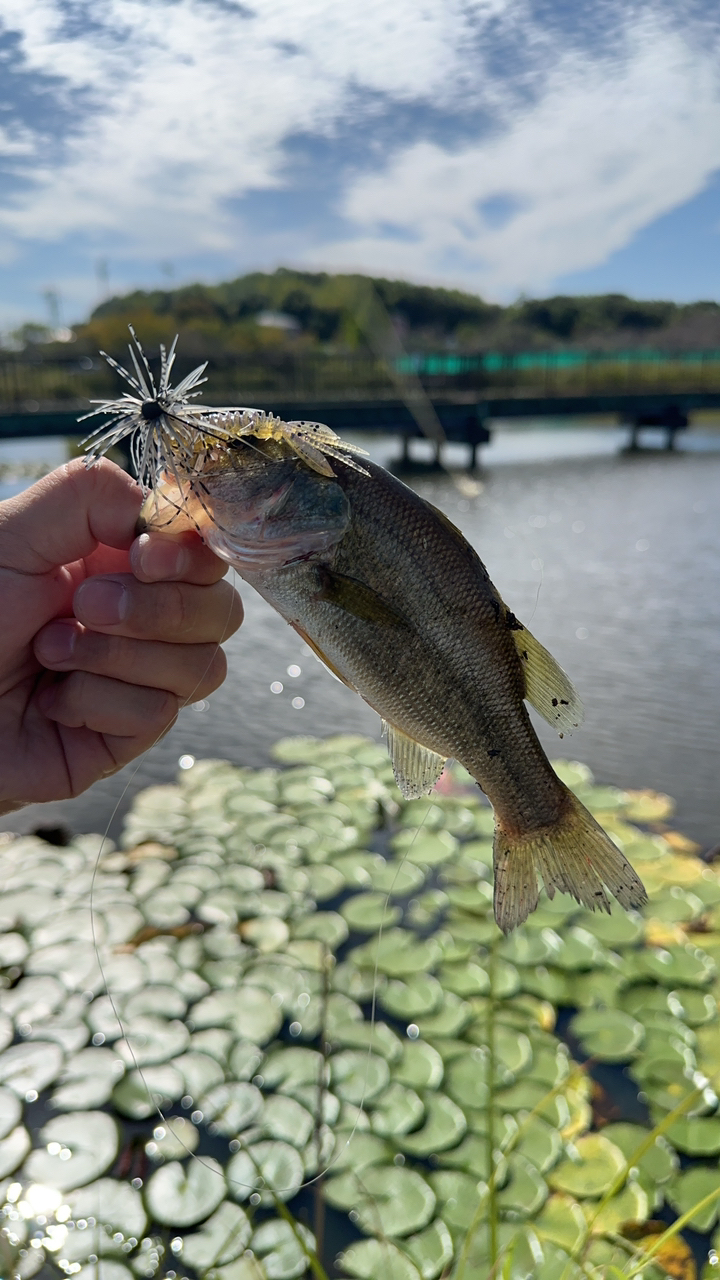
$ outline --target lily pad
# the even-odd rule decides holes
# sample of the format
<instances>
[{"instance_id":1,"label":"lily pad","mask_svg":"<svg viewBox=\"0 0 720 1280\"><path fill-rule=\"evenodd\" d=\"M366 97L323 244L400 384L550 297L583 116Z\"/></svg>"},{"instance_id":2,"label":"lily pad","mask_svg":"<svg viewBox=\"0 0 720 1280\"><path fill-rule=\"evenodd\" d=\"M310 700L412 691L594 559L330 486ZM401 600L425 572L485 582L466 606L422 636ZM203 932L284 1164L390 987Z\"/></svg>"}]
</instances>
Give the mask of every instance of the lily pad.
<instances>
[{"instance_id":1,"label":"lily pad","mask_svg":"<svg viewBox=\"0 0 720 1280\"><path fill-rule=\"evenodd\" d=\"M487 1190L484 1184L468 1174L452 1170L442 1170L429 1175L429 1180L436 1194L440 1207L442 1219L450 1228L460 1232L465 1232L473 1221L481 1198Z\"/></svg>"},{"instance_id":2,"label":"lily pad","mask_svg":"<svg viewBox=\"0 0 720 1280\"><path fill-rule=\"evenodd\" d=\"M404 1253L389 1241L367 1239L353 1244L342 1253L340 1260L341 1266L348 1275L365 1280L376 1280L380 1275L386 1280L421 1280L422 1274Z\"/></svg>"},{"instance_id":3,"label":"lily pad","mask_svg":"<svg viewBox=\"0 0 720 1280\"><path fill-rule=\"evenodd\" d=\"M555 1193L549 1197L533 1224L542 1242L550 1241L559 1245L569 1252L577 1247L585 1237L586 1229L586 1221L581 1206L569 1195Z\"/></svg>"},{"instance_id":4,"label":"lily pad","mask_svg":"<svg viewBox=\"0 0 720 1280\"><path fill-rule=\"evenodd\" d=\"M472 1006L451 993L445 993L441 1008L435 1013L417 1019L417 1024L421 1035L426 1037L433 1038L453 1037L459 1034L472 1018Z\"/></svg>"},{"instance_id":5,"label":"lily pad","mask_svg":"<svg viewBox=\"0 0 720 1280\"><path fill-rule=\"evenodd\" d=\"M378 994L378 1001L383 1009L396 1018L409 1020L431 1014L440 1007L443 1001L443 989L439 981L430 975L418 974L406 981L392 979L387 982Z\"/></svg>"},{"instance_id":6,"label":"lily pad","mask_svg":"<svg viewBox=\"0 0 720 1280\"><path fill-rule=\"evenodd\" d=\"M22 1105L16 1094L8 1088L0 1086L0 1139L4 1139L17 1125L22 1115Z\"/></svg>"},{"instance_id":7,"label":"lily pad","mask_svg":"<svg viewBox=\"0 0 720 1280\"><path fill-rule=\"evenodd\" d=\"M373 1131L384 1137L395 1137L401 1134L406 1134L418 1125L425 1113L424 1103L415 1091L398 1083L391 1083L375 1102L370 1118Z\"/></svg>"},{"instance_id":8,"label":"lily pad","mask_svg":"<svg viewBox=\"0 0 720 1280\"><path fill-rule=\"evenodd\" d=\"M532 1217L543 1205L548 1195L548 1187L534 1163L518 1153L514 1153L508 1158L509 1180L506 1186L497 1193L498 1206L506 1212L521 1217Z\"/></svg>"},{"instance_id":9,"label":"lily pad","mask_svg":"<svg viewBox=\"0 0 720 1280\"><path fill-rule=\"evenodd\" d=\"M147 1225L147 1217L140 1192L127 1183L111 1178L102 1178L68 1194L66 1200L71 1209L74 1220L94 1218L111 1233L119 1231L126 1237L141 1238Z\"/></svg>"},{"instance_id":10,"label":"lily pad","mask_svg":"<svg viewBox=\"0 0 720 1280\"><path fill-rule=\"evenodd\" d=\"M598 1134L590 1134L576 1141L577 1160L566 1159L549 1172L548 1181L553 1189L572 1194L580 1198L601 1196L612 1184L617 1175L626 1167L623 1152L606 1138Z\"/></svg>"},{"instance_id":11,"label":"lily pad","mask_svg":"<svg viewBox=\"0 0 720 1280\"><path fill-rule=\"evenodd\" d=\"M648 1177L652 1182L660 1184L666 1183L675 1173L678 1162L670 1144L664 1136L657 1137L652 1145L638 1160L634 1159L635 1153L648 1137L648 1131L639 1125L622 1122L606 1125L602 1133L607 1139L620 1149L626 1160L635 1163L642 1174Z\"/></svg>"},{"instance_id":12,"label":"lily pad","mask_svg":"<svg viewBox=\"0 0 720 1280\"><path fill-rule=\"evenodd\" d=\"M408 1168L395 1166L385 1167L372 1165L358 1173L348 1172L330 1180L325 1190L329 1203L344 1207L349 1194L353 1197L359 1225L367 1234L400 1237L416 1232L426 1226L433 1216L436 1200L432 1189L420 1174Z\"/></svg>"},{"instance_id":13,"label":"lily pad","mask_svg":"<svg viewBox=\"0 0 720 1280\"><path fill-rule=\"evenodd\" d=\"M52 1099L52 1107L63 1110L76 1110L83 1107L92 1108L100 1107L108 1101L115 1086L125 1073L125 1066L121 1058L111 1050L93 1047L81 1050L67 1062Z\"/></svg>"},{"instance_id":14,"label":"lily pad","mask_svg":"<svg viewBox=\"0 0 720 1280\"><path fill-rule=\"evenodd\" d=\"M184 1158L195 1151L200 1139L199 1131L190 1120L182 1116L169 1116L154 1128L152 1140L146 1144L146 1153L156 1159L175 1160Z\"/></svg>"},{"instance_id":15,"label":"lily pad","mask_svg":"<svg viewBox=\"0 0 720 1280\"><path fill-rule=\"evenodd\" d=\"M262 1046L275 1037L283 1022L283 1011L268 998L268 993L259 988L246 985L240 990L230 990L216 992L206 997L193 1007L191 1016L197 1028L229 1026L237 1036Z\"/></svg>"},{"instance_id":16,"label":"lily pad","mask_svg":"<svg viewBox=\"0 0 720 1280\"><path fill-rule=\"evenodd\" d=\"M128 1072L113 1091L112 1099L115 1106L122 1114L133 1120L141 1120L156 1114L159 1107L182 1096L184 1091L184 1081L181 1073L169 1064L162 1064Z\"/></svg>"},{"instance_id":17,"label":"lily pad","mask_svg":"<svg viewBox=\"0 0 720 1280\"><path fill-rule=\"evenodd\" d=\"M223 1202L203 1225L200 1231L184 1237L179 1255L184 1265L189 1266L201 1273L210 1267L220 1266L231 1262L243 1252L249 1243L252 1232L251 1224L244 1210L239 1205L227 1200Z\"/></svg>"},{"instance_id":18,"label":"lily pad","mask_svg":"<svg viewBox=\"0 0 720 1280\"><path fill-rule=\"evenodd\" d=\"M528 1160L543 1174L556 1164L562 1152L563 1146L560 1132L535 1115L523 1123L521 1135L513 1150Z\"/></svg>"},{"instance_id":19,"label":"lily pad","mask_svg":"<svg viewBox=\"0 0 720 1280\"><path fill-rule=\"evenodd\" d=\"M396 1136L395 1142L403 1151L416 1158L425 1158L433 1153L455 1146L463 1136L467 1128L467 1122L463 1112L448 1096L441 1094L429 1094L426 1099L426 1112L424 1125L414 1132Z\"/></svg>"},{"instance_id":20,"label":"lily pad","mask_svg":"<svg viewBox=\"0 0 720 1280\"><path fill-rule=\"evenodd\" d=\"M9 1174L15 1171L25 1158L30 1150L31 1144L30 1136L24 1126L18 1125L5 1135L0 1142L0 1177L4 1178Z\"/></svg>"},{"instance_id":21,"label":"lily pad","mask_svg":"<svg viewBox=\"0 0 720 1280\"><path fill-rule=\"evenodd\" d=\"M341 914L351 930L358 932L376 933L380 928L394 926L402 917L402 910L389 904L387 893L377 892L365 892L345 901L341 908Z\"/></svg>"},{"instance_id":22,"label":"lily pad","mask_svg":"<svg viewBox=\"0 0 720 1280\"><path fill-rule=\"evenodd\" d=\"M202 1097L199 1104L205 1120L212 1122L220 1133L229 1137L237 1134L257 1122L263 1111L263 1096L256 1086L247 1082L230 1082L218 1084Z\"/></svg>"},{"instance_id":23,"label":"lily pad","mask_svg":"<svg viewBox=\"0 0 720 1280\"><path fill-rule=\"evenodd\" d=\"M276 1219L261 1223L251 1239L252 1251L262 1259L264 1274L271 1280L292 1280L305 1274L308 1269L308 1257L306 1249L315 1250L315 1241L311 1232L300 1223L292 1224L286 1220Z\"/></svg>"},{"instance_id":24,"label":"lily pad","mask_svg":"<svg viewBox=\"0 0 720 1280\"><path fill-rule=\"evenodd\" d=\"M217 1161L209 1157L192 1159L187 1166L178 1161L171 1161L162 1166L152 1174L145 1187L145 1201L151 1218L162 1225L177 1227L192 1226L204 1220L217 1208L224 1198L226 1191L225 1177L222 1168Z\"/></svg>"},{"instance_id":25,"label":"lily pad","mask_svg":"<svg viewBox=\"0 0 720 1280\"><path fill-rule=\"evenodd\" d=\"M333 1089L342 1100L360 1106L370 1103L389 1084L390 1070L386 1060L375 1054L353 1050L348 1050L333 1055L331 1062L331 1074Z\"/></svg>"},{"instance_id":26,"label":"lily pad","mask_svg":"<svg viewBox=\"0 0 720 1280\"><path fill-rule=\"evenodd\" d=\"M174 1059L170 1065L182 1075L186 1093L195 1099L206 1093L224 1080L224 1072L218 1061L207 1054L190 1051ZM253 1075L262 1057L258 1050L253 1068L249 1075Z\"/></svg>"},{"instance_id":27,"label":"lily pad","mask_svg":"<svg viewBox=\"0 0 720 1280\"><path fill-rule=\"evenodd\" d=\"M278 1094L266 1098L262 1122L263 1130L266 1136L284 1141L300 1148L304 1147L310 1139L315 1127L315 1120L308 1110L292 1097Z\"/></svg>"},{"instance_id":28,"label":"lily pad","mask_svg":"<svg viewBox=\"0 0 720 1280\"><path fill-rule=\"evenodd\" d=\"M409 830L397 835L391 842L393 849L409 862L428 867L439 865L448 861L458 849L458 840L448 832L441 830L418 835L415 831Z\"/></svg>"},{"instance_id":29,"label":"lily pad","mask_svg":"<svg viewBox=\"0 0 720 1280\"><path fill-rule=\"evenodd\" d=\"M301 1157L294 1147L285 1142L269 1140L256 1143L233 1156L227 1167L227 1177L230 1194L238 1201L245 1200L258 1190L263 1205L270 1206L274 1203L272 1192L283 1200L289 1200L297 1193L303 1181L304 1171Z\"/></svg>"},{"instance_id":30,"label":"lily pad","mask_svg":"<svg viewBox=\"0 0 720 1280\"><path fill-rule=\"evenodd\" d=\"M415 1089L427 1088L436 1089L443 1080L444 1066L442 1058L438 1051L421 1039L404 1043L402 1056L393 1066L392 1074L395 1081Z\"/></svg>"},{"instance_id":31,"label":"lily pad","mask_svg":"<svg viewBox=\"0 0 720 1280\"><path fill-rule=\"evenodd\" d=\"M319 911L305 917L293 926L293 938L313 938L324 943L330 950L335 951L348 937L348 927L341 915L336 912L323 912Z\"/></svg>"},{"instance_id":32,"label":"lily pad","mask_svg":"<svg viewBox=\"0 0 720 1280\"><path fill-rule=\"evenodd\" d=\"M150 1015L143 1015L136 1018L125 1026L126 1036L117 1042L115 1048L127 1067L137 1068L167 1062L182 1053L187 1046L190 1038L187 1028L183 1023L176 1019L169 1021Z\"/></svg>"},{"instance_id":33,"label":"lily pad","mask_svg":"<svg viewBox=\"0 0 720 1280\"><path fill-rule=\"evenodd\" d=\"M63 1115L52 1119L42 1129L39 1136L45 1147L31 1151L23 1172L28 1179L64 1192L72 1190L94 1180L109 1167L118 1153L118 1130L112 1118L101 1111L85 1111Z\"/></svg>"},{"instance_id":34,"label":"lily pad","mask_svg":"<svg viewBox=\"0 0 720 1280\"><path fill-rule=\"evenodd\" d=\"M57 1078L63 1065L64 1056L59 1044L40 1041L33 1041L12 1046L0 1054L0 1081L23 1099L30 1090L39 1093Z\"/></svg>"},{"instance_id":35,"label":"lily pad","mask_svg":"<svg viewBox=\"0 0 720 1280\"><path fill-rule=\"evenodd\" d=\"M627 1061L636 1055L644 1038L644 1030L643 1025L618 1009L599 1009L585 1011L575 1016L570 1025L570 1030L580 1041L585 1052L601 1061L612 1062Z\"/></svg>"}]
</instances>

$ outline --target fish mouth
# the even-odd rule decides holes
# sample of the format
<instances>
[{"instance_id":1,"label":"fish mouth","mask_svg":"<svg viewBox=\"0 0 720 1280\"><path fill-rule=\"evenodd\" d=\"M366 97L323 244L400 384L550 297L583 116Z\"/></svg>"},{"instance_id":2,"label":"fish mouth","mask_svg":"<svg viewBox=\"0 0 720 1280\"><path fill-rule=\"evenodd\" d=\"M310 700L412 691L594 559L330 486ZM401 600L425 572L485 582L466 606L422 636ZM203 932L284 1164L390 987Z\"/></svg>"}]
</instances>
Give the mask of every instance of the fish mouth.
<instances>
[{"instance_id":1,"label":"fish mouth","mask_svg":"<svg viewBox=\"0 0 720 1280\"><path fill-rule=\"evenodd\" d=\"M248 537L249 531L231 533L217 528L207 529L206 541L214 552L236 568L241 575L262 573L284 567L294 562L307 559L314 554L329 550L337 541L340 535L338 529L306 529L282 536L273 535L273 530L261 526Z\"/></svg>"}]
</instances>

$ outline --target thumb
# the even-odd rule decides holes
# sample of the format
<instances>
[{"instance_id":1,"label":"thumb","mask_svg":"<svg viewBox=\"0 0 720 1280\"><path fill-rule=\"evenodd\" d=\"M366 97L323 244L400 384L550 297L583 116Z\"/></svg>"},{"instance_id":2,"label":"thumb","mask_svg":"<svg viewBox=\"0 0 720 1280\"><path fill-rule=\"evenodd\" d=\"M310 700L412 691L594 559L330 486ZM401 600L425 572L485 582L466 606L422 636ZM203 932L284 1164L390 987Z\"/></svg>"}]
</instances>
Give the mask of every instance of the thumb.
<instances>
[{"instance_id":1,"label":"thumb","mask_svg":"<svg viewBox=\"0 0 720 1280\"><path fill-rule=\"evenodd\" d=\"M133 479L113 463L103 458L88 469L83 459L76 459L57 469L15 498L0 504L0 567L28 574L43 574L55 567L88 557L100 543L120 549L129 548L135 536L135 528L142 501L142 491Z\"/></svg>"}]
</instances>

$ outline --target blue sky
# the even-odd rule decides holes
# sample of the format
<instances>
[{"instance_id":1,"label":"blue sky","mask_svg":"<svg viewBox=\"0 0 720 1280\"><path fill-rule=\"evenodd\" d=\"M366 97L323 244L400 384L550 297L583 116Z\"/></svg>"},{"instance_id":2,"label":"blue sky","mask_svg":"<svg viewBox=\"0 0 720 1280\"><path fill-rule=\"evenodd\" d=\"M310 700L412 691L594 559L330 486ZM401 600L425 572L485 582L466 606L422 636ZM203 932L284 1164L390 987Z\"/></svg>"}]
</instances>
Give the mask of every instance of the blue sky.
<instances>
[{"instance_id":1,"label":"blue sky","mask_svg":"<svg viewBox=\"0 0 720 1280\"><path fill-rule=\"evenodd\" d=\"M45 290L58 291L65 323L82 318L103 293L105 263L112 291L200 279L211 281L284 264L315 269L356 270L458 286L504 302L524 293L624 291L641 297L720 298L720 12L707 0L497 0L176 0L0 0L0 329L46 315Z\"/></svg>"}]
</instances>

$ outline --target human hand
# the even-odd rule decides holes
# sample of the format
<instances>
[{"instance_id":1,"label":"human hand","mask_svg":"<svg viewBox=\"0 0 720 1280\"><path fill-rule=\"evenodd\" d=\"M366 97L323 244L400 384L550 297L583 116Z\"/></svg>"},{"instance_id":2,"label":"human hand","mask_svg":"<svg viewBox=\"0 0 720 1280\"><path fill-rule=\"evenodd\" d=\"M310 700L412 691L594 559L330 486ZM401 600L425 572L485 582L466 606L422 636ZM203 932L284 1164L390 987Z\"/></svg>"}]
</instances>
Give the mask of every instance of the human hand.
<instances>
[{"instance_id":1,"label":"human hand","mask_svg":"<svg viewBox=\"0 0 720 1280\"><path fill-rule=\"evenodd\" d=\"M155 743L171 727L182 704L204 698L221 684L227 672L220 644L239 628L243 614L239 595L222 579L228 567L214 556L195 533L134 535L143 494L131 478L106 459L87 469L83 460L74 460L55 471L17 497L0 505L0 815L32 802L62 799L79 794L101 777L112 774Z\"/></svg>"}]
</instances>

